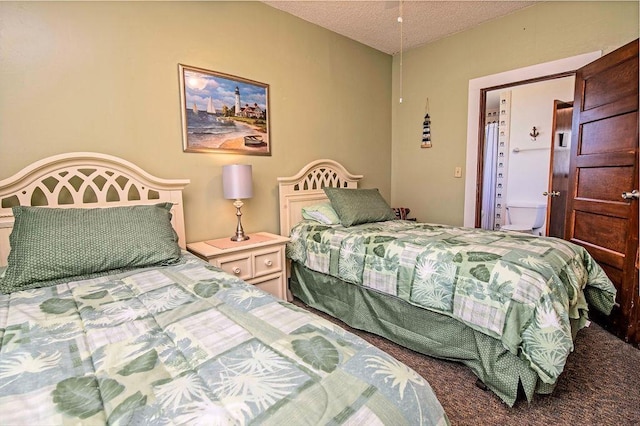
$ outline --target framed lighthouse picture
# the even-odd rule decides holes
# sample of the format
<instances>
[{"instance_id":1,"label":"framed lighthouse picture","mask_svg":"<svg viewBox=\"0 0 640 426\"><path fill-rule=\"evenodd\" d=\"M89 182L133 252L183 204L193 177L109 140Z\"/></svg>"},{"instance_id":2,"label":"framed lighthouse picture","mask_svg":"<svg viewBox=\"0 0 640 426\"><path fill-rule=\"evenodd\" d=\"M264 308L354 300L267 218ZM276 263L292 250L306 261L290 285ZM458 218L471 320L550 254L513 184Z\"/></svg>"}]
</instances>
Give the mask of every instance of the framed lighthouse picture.
<instances>
[{"instance_id":1,"label":"framed lighthouse picture","mask_svg":"<svg viewBox=\"0 0 640 426\"><path fill-rule=\"evenodd\" d=\"M179 64L180 89L183 141L183 151L188 152L207 152L255 155L271 155L271 145L269 127L269 85L244 78L185 65Z\"/></svg>"}]
</instances>

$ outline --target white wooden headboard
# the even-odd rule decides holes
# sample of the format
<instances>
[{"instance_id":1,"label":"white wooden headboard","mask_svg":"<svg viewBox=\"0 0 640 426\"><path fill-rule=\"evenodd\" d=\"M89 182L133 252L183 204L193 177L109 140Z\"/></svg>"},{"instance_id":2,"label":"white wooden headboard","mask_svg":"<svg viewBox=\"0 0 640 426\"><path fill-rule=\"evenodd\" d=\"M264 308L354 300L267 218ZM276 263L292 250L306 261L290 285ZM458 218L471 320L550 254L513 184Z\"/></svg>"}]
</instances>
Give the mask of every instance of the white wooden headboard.
<instances>
[{"instance_id":1,"label":"white wooden headboard","mask_svg":"<svg viewBox=\"0 0 640 426\"><path fill-rule=\"evenodd\" d=\"M170 202L174 204L172 211L172 224L178 235L180 248L186 247L182 193L183 188L191 181L187 179L163 179L152 176L137 166L123 159L110 155L88 152L73 152L49 157L31 164L12 176L0 181L0 266L5 266L10 249L9 238L14 222L11 207L19 205L68 208L72 207L79 208L109 207Z\"/></svg>"},{"instance_id":2,"label":"white wooden headboard","mask_svg":"<svg viewBox=\"0 0 640 426\"><path fill-rule=\"evenodd\" d=\"M322 159L311 162L303 167L296 175L289 177L278 177L279 187L280 235L289 236L291 228L303 219L301 211L303 207L318 203L328 199L323 191L323 187L357 188L358 182L364 176L351 174L346 168L336 161L327 159Z\"/></svg>"}]
</instances>

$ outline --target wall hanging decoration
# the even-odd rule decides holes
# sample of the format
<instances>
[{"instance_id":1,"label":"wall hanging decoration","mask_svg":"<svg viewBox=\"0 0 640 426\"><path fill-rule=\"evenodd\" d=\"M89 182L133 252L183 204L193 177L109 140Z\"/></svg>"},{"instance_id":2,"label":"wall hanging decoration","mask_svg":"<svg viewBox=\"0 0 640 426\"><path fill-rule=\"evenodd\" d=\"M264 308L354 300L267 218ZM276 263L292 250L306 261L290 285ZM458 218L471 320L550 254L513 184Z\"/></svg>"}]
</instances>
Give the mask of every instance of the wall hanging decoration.
<instances>
[{"instance_id":1,"label":"wall hanging decoration","mask_svg":"<svg viewBox=\"0 0 640 426\"><path fill-rule=\"evenodd\" d=\"M534 125L532 129L533 130L529 133L529 137L530 135L532 141L536 141L536 139L540 134L538 130Z\"/></svg>"},{"instance_id":2,"label":"wall hanging decoration","mask_svg":"<svg viewBox=\"0 0 640 426\"><path fill-rule=\"evenodd\" d=\"M269 129L269 85L239 77L189 66L179 64L180 89L183 141L183 151L188 152L207 152L230 153L253 155L271 155L271 145Z\"/></svg>"},{"instance_id":3,"label":"wall hanging decoration","mask_svg":"<svg viewBox=\"0 0 640 426\"><path fill-rule=\"evenodd\" d=\"M431 141L431 134L430 129L431 121L429 113L429 101L427 97L425 109L425 114L423 124L423 130L422 137L421 148L429 148L432 146Z\"/></svg>"}]
</instances>

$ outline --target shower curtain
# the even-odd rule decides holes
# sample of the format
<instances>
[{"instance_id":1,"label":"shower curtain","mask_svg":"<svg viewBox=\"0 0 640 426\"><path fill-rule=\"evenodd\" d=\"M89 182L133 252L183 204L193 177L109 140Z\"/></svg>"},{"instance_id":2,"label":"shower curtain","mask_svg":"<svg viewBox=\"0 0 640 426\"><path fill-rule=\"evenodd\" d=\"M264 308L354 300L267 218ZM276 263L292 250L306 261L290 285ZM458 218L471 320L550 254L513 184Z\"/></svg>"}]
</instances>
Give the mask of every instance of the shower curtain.
<instances>
[{"instance_id":1,"label":"shower curtain","mask_svg":"<svg viewBox=\"0 0 640 426\"><path fill-rule=\"evenodd\" d=\"M485 125L484 159L483 174L481 222L481 229L493 230L495 226L495 206L496 184L496 171L498 143L498 122Z\"/></svg>"}]
</instances>

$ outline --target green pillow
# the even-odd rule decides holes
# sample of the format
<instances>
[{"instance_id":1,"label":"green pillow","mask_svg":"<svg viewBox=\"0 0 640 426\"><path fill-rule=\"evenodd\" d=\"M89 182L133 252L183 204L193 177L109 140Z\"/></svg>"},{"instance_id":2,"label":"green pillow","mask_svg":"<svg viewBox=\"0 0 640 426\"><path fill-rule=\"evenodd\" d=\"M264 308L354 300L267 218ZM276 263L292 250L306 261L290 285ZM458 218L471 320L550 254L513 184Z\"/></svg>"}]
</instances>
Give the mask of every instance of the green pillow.
<instances>
[{"instance_id":1,"label":"green pillow","mask_svg":"<svg viewBox=\"0 0 640 426\"><path fill-rule=\"evenodd\" d=\"M359 189L335 188L325 187L324 190L339 218L342 225L346 227L364 223L386 221L395 219L395 213L381 195L377 189Z\"/></svg>"},{"instance_id":2,"label":"green pillow","mask_svg":"<svg viewBox=\"0 0 640 426\"><path fill-rule=\"evenodd\" d=\"M302 218L309 220L314 220L321 223L329 225L333 225L340 224L340 220L337 214L329 202L303 207L302 210Z\"/></svg>"},{"instance_id":3,"label":"green pillow","mask_svg":"<svg viewBox=\"0 0 640 426\"><path fill-rule=\"evenodd\" d=\"M171 225L171 203L160 204L88 209L73 208L13 207L15 222L9 238L11 247L5 276L0 279L0 292L7 294L16 291L58 284L71 277L85 276L111 270L125 270L148 266L171 264L180 261L181 251L177 243L178 237Z\"/></svg>"}]
</instances>

